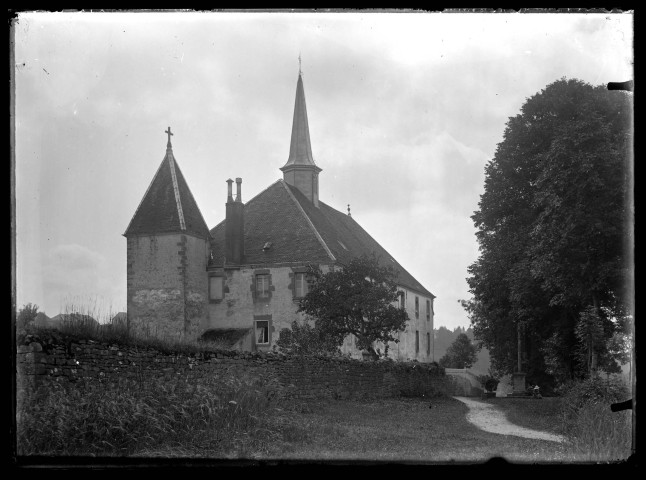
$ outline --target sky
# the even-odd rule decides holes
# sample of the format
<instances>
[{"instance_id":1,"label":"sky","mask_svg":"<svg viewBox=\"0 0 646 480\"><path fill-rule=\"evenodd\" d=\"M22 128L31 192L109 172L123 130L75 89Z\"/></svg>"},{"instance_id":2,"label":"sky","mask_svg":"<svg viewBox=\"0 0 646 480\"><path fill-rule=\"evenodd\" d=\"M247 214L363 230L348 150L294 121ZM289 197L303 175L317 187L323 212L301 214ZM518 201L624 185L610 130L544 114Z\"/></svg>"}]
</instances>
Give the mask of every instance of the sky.
<instances>
[{"instance_id":1,"label":"sky","mask_svg":"<svg viewBox=\"0 0 646 480\"><path fill-rule=\"evenodd\" d=\"M484 167L493 158L509 118L518 114L525 101L559 78L577 78L594 85L633 79L633 14L493 14L402 12L395 13L187 12L152 13L20 12L14 25L16 305L34 303L50 317L64 311L71 305L91 304L101 315L126 309L126 240L123 235L164 156L167 138L164 132L171 125L174 155L210 229L225 218L226 179L242 177L242 201L248 201L283 176L279 169L287 162L300 55L313 155L320 173L320 200L345 213L349 203L353 218L435 296L435 327L469 327L469 319L458 301L469 298L467 267L479 257L472 216L484 190Z\"/></svg>"}]
</instances>

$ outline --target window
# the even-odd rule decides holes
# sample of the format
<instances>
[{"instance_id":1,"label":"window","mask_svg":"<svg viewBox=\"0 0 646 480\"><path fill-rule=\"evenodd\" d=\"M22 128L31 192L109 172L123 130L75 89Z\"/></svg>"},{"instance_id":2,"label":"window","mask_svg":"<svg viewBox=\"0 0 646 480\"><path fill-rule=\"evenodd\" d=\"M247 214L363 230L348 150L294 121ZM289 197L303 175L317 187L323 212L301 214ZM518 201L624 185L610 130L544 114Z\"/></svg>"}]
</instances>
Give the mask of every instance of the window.
<instances>
[{"instance_id":1,"label":"window","mask_svg":"<svg viewBox=\"0 0 646 480\"><path fill-rule=\"evenodd\" d=\"M427 356L430 356L431 352L431 341L430 334L431 333L427 332Z\"/></svg>"},{"instance_id":2,"label":"window","mask_svg":"<svg viewBox=\"0 0 646 480\"><path fill-rule=\"evenodd\" d=\"M269 342L269 322L265 320L263 321L256 321L256 345L266 344L270 343Z\"/></svg>"},{"instance_id":3,"label":"window","mask_svg":"<svg viewBox=\"0 0 646 480\"><path fill-rule=\"evenodd\" d=\"M272 293L275 289L274 285L272 285L272 277L270 269L260 269L258 270L254 270L250 284L250 288L253 299L254 302L265 303L271 301L272 297Z\"/></svg>"},{"instance_id":4,"label":"window","mask_svg":"<svg viewBox=\"0 0 646 480\"><path fill-rule=\"evenodd\" d=\"M308 292L308 281L306 273L294 273L294 286L295 284L294 295L295 297L300 298L304 297Z\"/></svg>"},{"instance_id":5,"label":"window","mask_svg":"<svg viewBox=\"0 0 646 480\"><path fill-rule=\"evenodd\" d=\"M417 296L415 296L415 317L418 318L419 318L419 297Z\"/></svg>"},{"instance_id":6,"label":"window","mask_svg":"<svg viewBox=\"0 0 646 480\"><path fill-rule=\"evenodd\" d=\"M399 307L402 309L406 308L405 307L405 292L401 291L400 291L398 295L399 295Z\"/></svg>"},{"instance_id":7,"label":"window","mask_svg":"<svg viewBox=\"0 0 646 480\"><path fill-rule=\"evenodd\" d=\"M431 304L430 300L426 300L426 320L429 321L430 321L431 315Z\"/></svg>"},{"instance_id":8,"label":"window","mask_svg":"<svg viewBox=\"0 0 646 480\"><path fill-rule=\"evenodd\" d=\"M220 276L209 276L209 300L214 301L219 301L223 299L224 295L224 278Z\"/></svg>"},{"instance_id":9,"label":"window","mask_svg":"<svg viewBox=\"0 0 646 480\"><path fill-rule=\"evenodd\" d=\"M416 353L419 353L419 331L416 331L416 338L415 349Z\"/></svg>"},{"instance_id":10,"label":"window","mask_svg":"<svg viewBox=\"0 0 646 480\"><path fill-rule=\"evenodd\" d=\"M270 294L269 283L269 274L260 274L256 276L256 294L257 298L269 298Z\"/></svg>"}]
</instances>

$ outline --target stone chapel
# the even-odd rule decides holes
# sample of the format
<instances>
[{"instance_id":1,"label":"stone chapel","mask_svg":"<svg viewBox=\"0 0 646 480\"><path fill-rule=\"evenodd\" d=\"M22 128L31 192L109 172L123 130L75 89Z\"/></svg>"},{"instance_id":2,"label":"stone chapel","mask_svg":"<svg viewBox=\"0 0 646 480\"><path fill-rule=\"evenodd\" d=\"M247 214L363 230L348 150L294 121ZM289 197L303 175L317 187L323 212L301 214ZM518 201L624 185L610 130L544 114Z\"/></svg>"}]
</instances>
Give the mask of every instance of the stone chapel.
<instances>
[{"instance_id":1,"label":"stone chapel","mask_svg":"<svg viewBox=\"0 0 646 480\"><path fill-rule=\"evenodd\" d=\"M127 240L127 316L131 327L165 335L182 334L222 341L232 348L248 351L268 351L274 345L280 331L303 317L297 312L299 299L307 293L307 265L318 264L324 272L334 267L341 267L353 257L375 253L380 260L399 270L400 307L407 309L410 321L405 331L399 334L399 343L390 345L389 354L393 359L430 362L433 357L433 303L435 296L411 275L347 213L342 213L320 200L319 179L322 169L315 163L311 146L302 75L299 70L297 83L289 157L281 169L283 176L246 202L242 202L242 178L235 178L235 198L232 179L227 179L226 217L212 229L208 228L174 156L169 126L166 153L124 234ZM356 358L362 358L351 334L343 344L342 351Z\"/></svg>"}]
</instances>

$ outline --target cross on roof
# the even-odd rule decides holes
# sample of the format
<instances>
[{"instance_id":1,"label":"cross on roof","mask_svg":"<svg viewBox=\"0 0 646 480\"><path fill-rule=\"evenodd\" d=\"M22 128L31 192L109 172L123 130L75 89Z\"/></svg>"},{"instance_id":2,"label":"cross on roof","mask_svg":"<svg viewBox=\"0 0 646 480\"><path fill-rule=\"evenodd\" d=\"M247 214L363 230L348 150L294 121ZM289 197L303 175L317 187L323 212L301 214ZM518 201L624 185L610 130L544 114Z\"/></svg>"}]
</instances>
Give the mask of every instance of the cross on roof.
<instances>
[{"instance_id":1,"label":"cross on roof","mask_svg":"<svg viewBox=\"0 0 646 480\"><path fill-rule=\"evenodd\" d=\"M168 141L167 146L171 147L171 142L170 137L174 134L171 132L171 128L169 125L168 130L167 130L164 132L168 134Z\"/></svg>"}]
</instances>

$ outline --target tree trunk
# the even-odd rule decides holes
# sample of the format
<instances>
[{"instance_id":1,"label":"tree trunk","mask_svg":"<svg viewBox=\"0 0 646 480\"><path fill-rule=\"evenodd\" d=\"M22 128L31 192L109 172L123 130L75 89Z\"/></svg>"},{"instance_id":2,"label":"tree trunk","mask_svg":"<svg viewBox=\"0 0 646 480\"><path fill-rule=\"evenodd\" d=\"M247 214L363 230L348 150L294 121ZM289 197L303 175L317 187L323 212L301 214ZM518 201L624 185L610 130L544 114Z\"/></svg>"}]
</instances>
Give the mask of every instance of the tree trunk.
<instances>
[{"instance_id":1,"label":"tree trunk","mask_svg":"<svg viewBox=\"0 0 646 480\"><path fill-rule=\"evenodd\" d=\"M521 372L522 371L521 358L521 325L519 321L517 328L517 372Z\"/></svg>"}]
</instances>

